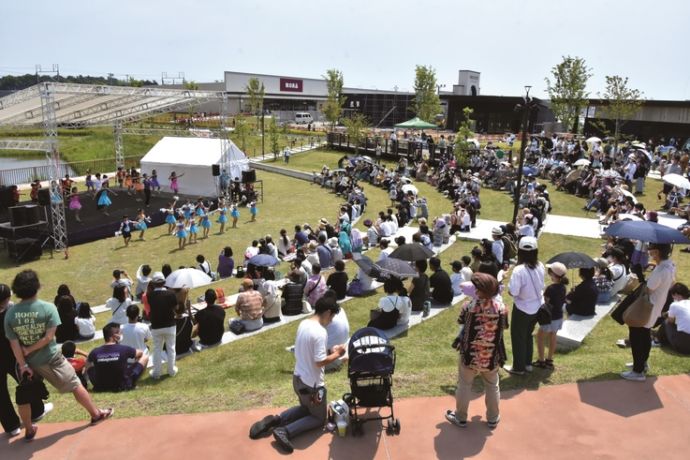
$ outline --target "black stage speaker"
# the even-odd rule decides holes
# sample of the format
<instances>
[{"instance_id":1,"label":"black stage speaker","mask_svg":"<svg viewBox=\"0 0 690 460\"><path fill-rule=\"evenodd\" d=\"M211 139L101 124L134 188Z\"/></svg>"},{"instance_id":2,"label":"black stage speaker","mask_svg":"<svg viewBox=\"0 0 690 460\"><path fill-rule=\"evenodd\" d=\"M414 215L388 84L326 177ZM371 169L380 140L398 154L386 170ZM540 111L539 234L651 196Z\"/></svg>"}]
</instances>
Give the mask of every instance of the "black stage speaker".
<instances>
[{"instance_id":1,"label":"black stage speaker","mask_svg":"<svg viewBox=\"0 0 690 460\"><path fill-rule=\"evenodd\" d=\"M38 190L38 204L42 206L49 206L50 204L50 190L47 188L43 188Z\"/></svg>"},{"instance_id":2,"label":"black stage speaker","mask_svg":"<svg viewBox=\"0 0 690 460\"><path fill-rule=\"evenodd\" d=\"M218 164L213 164L212 167L212 175L215 177L220 176L220 165Z\"/></svg>"},{"instance_id":3,"label":"black stage speaker","mask_svg":"<svg viewBox=\"0 0 690 460\"><path fill-rule=\"evenodd\" d=\"M38 223L40 220L40 213L41 207L37 205L24 205L25 211L26 225L32 225Z\"/></svg>"},{"instance_id":4,"label":"black stage speaker","mask_svg":"<svg viewBox=\"0 0 690 460\"><path fill-rule=\"evenodd\" d=\"M11 207L15 205L14 200L14 196L13 189L8 186L2 186L0 189L0 207L7 208Z\"/></svg>"},{"instance_id":5,"label":"black stage speaker","mask_svg":"<svg viewBox=\"0 0 690 460\"><path fill-rule=\"evenodd\" d=\"M25 206L15 206L9 208L10 220L12 227L19 227L27 225L27 221L26 208Z\"/></svg>"},{"instance_id":6,"label":"black stage speaker","mask_svg":"<svg viewBox=\"0 0 690 460\"><path fill-rule=\"evenodd\" d=\"M242 182L245 183L251 183L256 182L256 171L252 169L247 171L242 171Z\"/></svg>"},{"instance_id":7,"label":"black stage speaker","mask_svg":"<svg viewBox=\"0 0 690 460\"><path fill-rule=\"evenodd\" d=\"M40 258L42 253L42 249L38 239L31 238L24 238L13 241L11 240L7 241L9 257L17 262L24 262L34 260Z\"/></svg>"}]
</instances>

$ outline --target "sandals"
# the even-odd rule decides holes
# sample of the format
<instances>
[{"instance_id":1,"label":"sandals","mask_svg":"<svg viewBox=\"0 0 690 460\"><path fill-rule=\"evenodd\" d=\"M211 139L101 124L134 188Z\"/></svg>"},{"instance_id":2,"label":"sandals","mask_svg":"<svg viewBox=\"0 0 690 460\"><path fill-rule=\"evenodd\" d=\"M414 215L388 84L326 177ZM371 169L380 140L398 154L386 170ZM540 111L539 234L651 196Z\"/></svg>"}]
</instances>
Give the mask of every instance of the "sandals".
<instances>
[{"instance_id":1,"label":"sandals","mask_svg":"<svg viewBox=\"0 0 690 460\"><path fill-rule=\"evenodd\" d=\"M532 366L544 369L545 367L546 369L546 361L542 360L537 360L532 363Z\"/></svg>"},{"instance_id":2,"label":"sandals","mask_svg":"<svg viewBox=\"0 0 690 460\"><path fill-rule=\"evenodd\" d=\"M546 359L544 362L544 367L547 369L553 370L554 368L553 360L549 359Z\"/></svg>"},{"instance_id":3,"label":"sandals","mask_svg":"<svg viewBox=\"0 0 690 460\"><path fill-rule=\"evenodd\" d=\"M91 425L95 425L112 417L114 413L114 409L112 408L106 408L108 409L99 410L99 416L91 419Z\"/></svg>"}]
</instances>

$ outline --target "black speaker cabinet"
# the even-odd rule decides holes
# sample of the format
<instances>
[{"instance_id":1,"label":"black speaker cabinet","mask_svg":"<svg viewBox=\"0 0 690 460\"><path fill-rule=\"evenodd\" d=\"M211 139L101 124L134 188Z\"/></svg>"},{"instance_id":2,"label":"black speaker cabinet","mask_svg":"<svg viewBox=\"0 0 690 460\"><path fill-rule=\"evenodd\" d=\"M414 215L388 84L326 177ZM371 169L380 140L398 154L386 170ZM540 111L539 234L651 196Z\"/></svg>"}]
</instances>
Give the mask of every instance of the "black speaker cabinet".
<instances>
[{"instance_id":1,"label":"black speaker cabinet","mask_svg":"<svg viewBox=\"0 0 690 460\"><path fill-rule=\"evenodd\" d=\"M12 187L6 186L0 186L0 207L4 208L8 208L15 205L14 198L14 192Z\"/></svg>"},{"instance_id":2,"label":"black speaker cabinet","mask_svg":"<svg viewBox=\"0 0 690 460\"><path fill-rule=\"evenodd\" d=\"M220 176L220 165L218 164L213 164L212 167L212 175L215 177Z\"/></svg>"},{"instance_id":3,"label":"black speaker cabinet","mask_svg":"<svg viewBox=\"0 0 690 460\"><path fill-rule=\"evenodd\" d=\"M242 171L242 182L245 183L251 183L256 182L256 171L252 169L247 171Z\"/></svg>"},{"instance_id":4,"label":"black speaker cabinet","mask_svg":"<svg viewBox=\"0 0 690 460\"><path fill-rule=\"evenodd\" d=\"M15 206L9 208L10 220L12 227L19 227L27 225L27 221L26 208L25 206Z\"/></svg>"},{"instance_id":5,"label":"black speaker cabinet","mask_svg":"<svg viewBox=\"0 0 690 460\"><path fill-rule=\"evenodd\" d=\"M44 206L49 206L50 204L50 190L47 188L43 188L38 190L38 201L39 205Z\"/></svg>"},{"instance_id":6,"label":"black speaker cabinet","mask_svg":"<svg viewBox=\"0 0 690 460\"><path fill-rule=\"evenodd\" d=\"M38 239L30 238L23 238L14 241L10 240L7 243L9 257L17 262L23 262L35 260L41 257L42 249Z\"/></svg>"},{"instance_id":7,"label":"black speaker cabinet","mask_svg":"<svg viewBox=\"0 0 690 460\"><path fill-rule=\"evenodd\" d=\"M38 223L40 220L40 215L41 207L37 205L24 205L25 211L26 225L32 225Z\"/></svg>"}]
</instances>

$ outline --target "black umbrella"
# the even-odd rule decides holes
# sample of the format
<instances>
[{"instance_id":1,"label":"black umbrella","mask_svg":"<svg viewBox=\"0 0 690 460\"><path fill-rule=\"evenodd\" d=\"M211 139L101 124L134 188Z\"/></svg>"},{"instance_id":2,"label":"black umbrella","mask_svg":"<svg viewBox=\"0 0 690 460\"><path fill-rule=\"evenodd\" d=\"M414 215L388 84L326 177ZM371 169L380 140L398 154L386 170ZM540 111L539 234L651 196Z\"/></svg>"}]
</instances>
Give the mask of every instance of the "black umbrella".
<instances>
[{"instance_id":1,"label":"black umbrella","mask_svg":"<svg viewBox=\"0 0 690 460\"><path fill-rule=\"evenodd\" d=\"M418 272L408 263L410 262L388 256L388 257L377 262L376 265L380 268L382 276L391 275L401 278L408 277L418 277Z\"/></svg>"},{"instance_id":2,"label":"black umbrella","mask_svg":"<svg viewBox=\"0 0 690 460\"><path fill-rule=\"evenodd\" d=\"M424 260L435 256L434 252L417 243L411 243L407 244L404 244L400 246L391 253L389 257L391 257L407 261L413 261Z\"/></svg>"},{"instance_id":3,"label":"black umbrella","mask_svg":"<svg viewBox=\"0 0 690 460\"><path fill-rule=\"evenodd\" d=\"M252 257L248 260L248 264L251 264L258 267L269 267L277 265L279 262L279 260L273 256L269 254L259 254Z\"/></svg>"},{"instance_id":4,"label":"black umbrella","mask_svg":"<svg viewBox=\"0 0 690 460\"><path fill-rule=\"evenodd\" d=\"M565 252L557 255L548 260L547 264L559 262L565 265L567 269L582 268L592 268L598 265L593 258L586 254L578 252Z\"/></svg>"},{"instance_id":5,"label":"black umbrella","mask_svg":"<svg viewBox=\"0 0 690 460\"><path fill-rule=\"evenodd\" d=\"M366 256L362 256L362 257L354 260L357 265L361 268L366 275L375 278L379 276L380 272L378 267L371 259Z\"/></svg>"},{"instance_id":6,"label":"black umbrella","mask_svg":"<svg viewBox=\"0 0 690 460\"><path fill-rule=\"evenodd\" d=\"M645 242L661 244L671 244L675 243L686 244L690 244L690 240L679 231L673 228L650 221L620 221L608 226L605 231L605 234L616 237L633 239Z\"/></svg>"}]
</instances>

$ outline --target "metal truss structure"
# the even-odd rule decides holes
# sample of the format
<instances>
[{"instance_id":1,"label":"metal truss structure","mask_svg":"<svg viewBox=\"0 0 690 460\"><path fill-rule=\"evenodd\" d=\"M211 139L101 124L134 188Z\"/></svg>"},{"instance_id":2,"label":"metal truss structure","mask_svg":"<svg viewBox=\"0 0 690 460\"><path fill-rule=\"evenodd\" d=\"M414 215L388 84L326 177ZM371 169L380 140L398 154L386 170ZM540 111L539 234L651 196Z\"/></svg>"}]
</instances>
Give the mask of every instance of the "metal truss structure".
<instances>
[{"instance_id":1,"label":"metal truss structure","mask_svg":"<svg viewBox=\"0 0 690 460\"><path fill-rule=\"evenodd\" d=\"M45 140L0 139L0 149L29 150L44 151L50 168L50 178L52 238L55 250L64 251L67 258L67 236L64 203L63 199L53 199L52 196L60 196L60 158L58 146L58 127L74 128L79 127L114 125L116 164L124 167L124 148L122 140L122 134L136 135L165 134L180 136L219 137L227 140L228 133L224 128L224 120L227 113L227 94L223 92L171 89L152 87L128 87L45 82L7 96L0 99L0 126L23 127L43 126ZM221 130L194 131L174 129L170 130L133 128L126 128L124 124L145 119L157 114L186 108L212 101L221 101ZM228 142L222 142L223 164L227 159Z\"/></svg>"}]
</instances>

